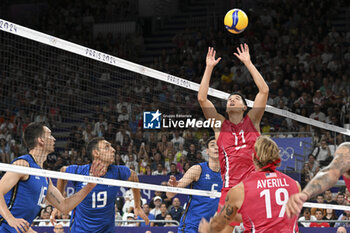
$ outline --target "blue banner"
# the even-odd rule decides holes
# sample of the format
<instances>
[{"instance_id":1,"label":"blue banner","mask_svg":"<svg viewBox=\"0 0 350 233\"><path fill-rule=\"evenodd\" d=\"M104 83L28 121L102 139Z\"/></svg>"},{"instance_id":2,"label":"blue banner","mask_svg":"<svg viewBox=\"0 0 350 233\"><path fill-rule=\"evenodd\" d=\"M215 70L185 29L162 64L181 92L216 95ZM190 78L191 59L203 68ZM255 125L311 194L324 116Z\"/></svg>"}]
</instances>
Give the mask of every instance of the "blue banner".
<instances>
[{"instance_id":1,"label":"blue banner","mask_svg":"<svg viewBox=\"0 0 350 233\"><path fill-rule=\"evenodd\" d=\"M272 138L277 144L279 146L281 159L281 165L278 169L278 170L283 171L288 171L295 170L300 171L302 168L303 164L305 160L305 155L307 156L312 150L312 138L310 137L307 137L303 138Z\"/></svg>"}]
</instances>

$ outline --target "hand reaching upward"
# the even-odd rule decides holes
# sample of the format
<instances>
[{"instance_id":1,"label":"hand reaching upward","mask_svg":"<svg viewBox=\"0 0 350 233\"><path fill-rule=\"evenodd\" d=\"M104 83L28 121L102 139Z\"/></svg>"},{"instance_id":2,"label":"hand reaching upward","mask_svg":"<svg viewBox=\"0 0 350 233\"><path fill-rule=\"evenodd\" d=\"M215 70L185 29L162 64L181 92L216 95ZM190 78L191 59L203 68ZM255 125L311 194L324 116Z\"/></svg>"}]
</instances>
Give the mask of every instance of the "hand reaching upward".
<instances>
[{"instance_id":1,"label":"hand reaching upward","mask_svg":"<svg viewBox=\"0 0 350 233\"><path fill-rule=\"evenodd\" d=\"M234 55L246 65L247 64L250 62L250 57L249 48L247 44L241 44L239 49L239 47L237 47L237 53L234 53Z\"/></svg>"},{"instance_id":2,"label":"hand reaching upward","mask_svg":"<svg viewBox=\"0 0 350 233\"><path fill-rule=\"evenodd\" d=\"M215 60L216 52L213 47L210 47L209 46L207 55L206 60L206 65L212 67L216 66L221 59L221 57L220 57L216 59Z\"/></svg>"}]
</instances>

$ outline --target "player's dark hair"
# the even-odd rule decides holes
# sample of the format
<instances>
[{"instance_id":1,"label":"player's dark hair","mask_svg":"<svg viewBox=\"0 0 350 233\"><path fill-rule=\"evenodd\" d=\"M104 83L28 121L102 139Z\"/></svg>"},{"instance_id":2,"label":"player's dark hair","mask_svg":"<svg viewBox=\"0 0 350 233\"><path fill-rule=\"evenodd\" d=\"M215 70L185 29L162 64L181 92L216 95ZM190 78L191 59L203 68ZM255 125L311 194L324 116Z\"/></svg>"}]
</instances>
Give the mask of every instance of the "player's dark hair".
<instances>
[{"instance_id":1,"label":"player's dark hair","mask_svg":"<svg viewBox=\"0 0 350 233\"><path fill-rule=\"evenodd\" d=\"M88 157L90 161L93 161L93 156L92 151L97 148L98 143L101 141L105 140L104 137L96 137L92 139L91 139L88 143L86 147L86 152Z\"/></svg>"},{"instance_id":2,"label":"player's dark hair","mask_svg":"<svg viewBox=\"0 0 350 233\"><path fill-rule=\"evenodd\" d=\"M245 96L244 95L238 92L235 92L231 93L229 97L231 97L233 95L239 95L241 98L245 106L247 106L247 101L246 103Z\"/></svg>"},{"instance_id":3,"label":"player's dark hair","mask_svg":"<svg viewBox=\"0 0 350 233\"><path fill-rule=\"evenodd\" d=\"M316 209L315 214L317 212L321 212L322 214L322 210L320 209Z\"/></svg>"},{"instance_id":4,"label":"player's dark hair","mask_svg":"<svg viewBox=\"0 0 350 233\"><path fill-rule=\"evenodd\" d=\"M28 150L31 150L35 148L37 144L37 139L43 135L44 133L44 128L45 124L42 122L32 122L25 128L23 138L25 144Z\"/></svg>"},{"instance_id":5,"label":"player's dark hair","mask_svg":"<svg viewBox=\"0 0 350 233\"><path fill-rule=\"evenodd\" d=\"M213 140L215 140L215 136L212 136L208 138L206 142L206 148L209 148L209 143Z\"/></svg>"}]
</instances>

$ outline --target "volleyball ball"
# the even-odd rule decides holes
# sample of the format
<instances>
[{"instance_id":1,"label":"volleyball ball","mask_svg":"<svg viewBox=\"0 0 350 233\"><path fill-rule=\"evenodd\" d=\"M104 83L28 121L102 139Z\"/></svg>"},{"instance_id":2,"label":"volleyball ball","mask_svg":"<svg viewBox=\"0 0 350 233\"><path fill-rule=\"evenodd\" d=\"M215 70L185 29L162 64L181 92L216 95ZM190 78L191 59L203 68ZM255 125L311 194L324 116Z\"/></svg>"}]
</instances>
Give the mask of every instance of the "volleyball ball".
<instances>
[{"instance_id":1,"label":"volleyball ball","mask_svg":"<svg viewBox=\"0 0 350 233\"><path fill-rule=\"evenodd\" d=\"M237 34L243 32L248 25L248 18L245 12L239 9L233 9L229 11L228 11L224 18L224 23L226 28L230 33Z\"/></svg>"}]
</instances>

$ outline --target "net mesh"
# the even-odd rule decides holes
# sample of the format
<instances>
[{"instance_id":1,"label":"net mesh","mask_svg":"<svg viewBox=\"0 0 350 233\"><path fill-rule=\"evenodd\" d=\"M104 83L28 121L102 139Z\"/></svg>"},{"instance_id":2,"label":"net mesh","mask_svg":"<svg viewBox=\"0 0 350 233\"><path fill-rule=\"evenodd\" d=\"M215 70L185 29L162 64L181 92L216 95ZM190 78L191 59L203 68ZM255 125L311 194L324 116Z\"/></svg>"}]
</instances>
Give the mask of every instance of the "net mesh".
<instances>
[{"instance_id":1,"label":"net mesh","mask_svg":"<svg viewBox=\"0 0 350 233\"><path fill-rule=\"evenodd\" d=\"M189 117L203 120L203 114L196 100L198 95L190 90L162 82L125 70L30 40L1 31L1 68L2 72L1 95L1 108L3 112L1 123L7 122L8 126L3 128L2 134L6 136L10 149L2 161L8 163L16 157L26 153L26 149L22 139L24 129L31 122L44 122L52 130L52 134L56 139L55 152L49 155L43 167L52 170L58 170L63 166L71 164L85 164L90 162L86 153L85 144L95 136L102 136L111 143L116 150L116 164L125 164L140 174L146 174L159 173L163 175L177 173L171 170L171 163L175 164L180 173L186 168L196 163L204 160L203 155L206 148L205 141L211 133L211 129L186 128L176 132L182 136L180 140L173 140L175 133L177 127L173 127L171 120L165 120L168 127L157 130L151 130L143 129L143 111L159 111L165 116L176 116L176 120L185 120ZM191 161L180 160L185 151L191 152ZM221 102L213 97L213 102L220 106ZM159 163L163 164L163 168L156 171ZM156 157L156 153L160 154L160 161ZM194 148L190 150L190 144L194 144Z\"/></svg>"}]
</instances>

